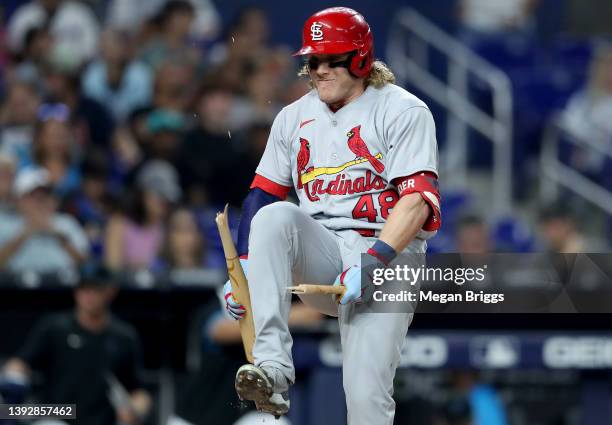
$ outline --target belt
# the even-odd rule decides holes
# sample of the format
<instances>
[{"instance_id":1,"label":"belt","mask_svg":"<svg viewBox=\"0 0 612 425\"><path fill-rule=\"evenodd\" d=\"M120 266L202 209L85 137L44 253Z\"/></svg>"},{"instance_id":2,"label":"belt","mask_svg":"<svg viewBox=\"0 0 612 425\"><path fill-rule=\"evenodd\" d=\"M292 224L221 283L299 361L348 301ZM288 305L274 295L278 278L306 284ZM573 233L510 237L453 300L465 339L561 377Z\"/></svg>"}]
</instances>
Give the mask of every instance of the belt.
<instances>
[{"instance_id":1,"label":"belt","mask_svg":"<svg viewBox=\"0 0 612 425\"><path fill-rule=\"evenodd\" d=\"M370 229L359 229L353 228L348 230L350 230L355 231L364 237L378 237L380 234L380 230ZM416 236L415 239L422 242L426 242L426 239L421 238L423 237Z\"/></svg>"}]
</instances>

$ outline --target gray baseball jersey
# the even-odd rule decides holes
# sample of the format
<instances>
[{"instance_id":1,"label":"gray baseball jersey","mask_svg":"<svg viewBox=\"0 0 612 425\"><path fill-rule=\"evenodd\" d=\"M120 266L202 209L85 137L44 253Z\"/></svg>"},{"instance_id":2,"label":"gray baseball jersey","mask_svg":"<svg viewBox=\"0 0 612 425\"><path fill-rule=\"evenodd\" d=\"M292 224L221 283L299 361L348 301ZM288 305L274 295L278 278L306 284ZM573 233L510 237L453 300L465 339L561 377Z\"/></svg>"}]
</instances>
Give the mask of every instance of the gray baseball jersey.
<instances>
[{"instance_id":1,"label":"gray baseball jersey","mask_svg":"<svg viewBox=\"0 0 612 425\"><path fill-rule=\"evenodd\" d=\"M301 98L281 111L274 121L265 151L256 172L267 179L287 187L294 186L302 209L329 229L381 229L399 196L392 183L393 179L411 175L420 171L431 171L437 175L438 159L434 120L425 103L405 90L393 84L388 84L379 89L369 86L361 96L334 113L319 98L316 90L312 90ZM435 233L422 231L416 237L426 240Z\"/></svg>"}]
</instances>

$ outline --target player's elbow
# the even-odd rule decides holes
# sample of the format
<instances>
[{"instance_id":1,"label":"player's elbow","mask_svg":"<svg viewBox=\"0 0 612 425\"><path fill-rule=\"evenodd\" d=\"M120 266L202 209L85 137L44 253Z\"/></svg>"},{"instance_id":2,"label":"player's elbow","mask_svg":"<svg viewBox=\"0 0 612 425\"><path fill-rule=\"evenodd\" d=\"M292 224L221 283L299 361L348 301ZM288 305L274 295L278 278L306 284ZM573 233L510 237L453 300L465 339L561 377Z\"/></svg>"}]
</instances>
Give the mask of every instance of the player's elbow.
<instances>
[{"instance_id":1,"label":"player's elbow","mask_svg":"<svg viewBox=\"0 0 612 425\"><path fill-rule=\"evenodd\" d=\"M430 208L423 198L420 193L415 192L402 197L396 206L401 206L402 210L410 222L419 223L421 227L427 219L430 213Z\"/></svg>"},{"instance_id":2,"label":"player's elbow","mask_svg":"<svg viewBox=\"0 0 612 425\"><path fill-rule=\"evenodd\" d=\"M427 214L428 210L428 206L420 193L416 192L404 196L401 198L399 203L403 204L403 208L407 211L423 214L423 213Z\"/></svg>"}]
</instances>

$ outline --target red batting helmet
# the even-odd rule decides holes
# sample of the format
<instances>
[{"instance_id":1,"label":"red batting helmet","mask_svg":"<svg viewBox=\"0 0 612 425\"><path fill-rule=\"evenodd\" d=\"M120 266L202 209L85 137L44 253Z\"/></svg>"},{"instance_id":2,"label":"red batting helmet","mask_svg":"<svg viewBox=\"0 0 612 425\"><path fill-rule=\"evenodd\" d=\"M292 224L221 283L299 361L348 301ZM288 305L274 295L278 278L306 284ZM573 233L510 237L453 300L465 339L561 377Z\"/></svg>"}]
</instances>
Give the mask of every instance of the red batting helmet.
<instances>
[{"instance_id":1,"label":"red batting helmet","mask_svg":"<svg viewBox=\"0 0 612 425\"><path fill-rule=\"evenodd\" d=\"M303 29L302 48L294 54L294 56L314 54L337 54L349 52L354 52L348 68L349 72L357 78L367 76L371 69L373 58L373 37L369 26L362 15L352 9L344 7L333 7L318 12L311 16L306 22Z\"/></svg>"}]
</instances>

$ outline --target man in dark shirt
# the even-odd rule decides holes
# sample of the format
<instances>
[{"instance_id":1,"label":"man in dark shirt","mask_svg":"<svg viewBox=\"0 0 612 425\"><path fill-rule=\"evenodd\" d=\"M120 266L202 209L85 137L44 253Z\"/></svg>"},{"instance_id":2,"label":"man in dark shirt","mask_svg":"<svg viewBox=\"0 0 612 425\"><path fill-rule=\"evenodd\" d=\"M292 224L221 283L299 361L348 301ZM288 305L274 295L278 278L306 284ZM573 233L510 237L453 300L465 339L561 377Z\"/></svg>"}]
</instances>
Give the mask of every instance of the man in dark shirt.
<instances>
[{"instance_id":1,"label":"man in dark shirt","mask_svg":"<svg viewBox=\"0 0 612 425\"><path fill-rule=\"evenodd\" d=\"M37 401L44 403L65 403L76 404L76 420L69 423L81 425L107 425L117 423L124 425L135 425L143 420L150 408L150 396L142 389L138 374L141 368L140 357L140 345L135 329L111 315L109 306L116 293L116 289L111 283L111 277L100 265L90 263L84 266L80 283L74 293L76 307L74 311L50 316L40 321L29 336L25 344L15 357L9 360L4 367L4 381L20 384L25 394L32 371L40 373L44 379Z\"/></svg>"},{"instance_id":2,"label":"man in dark shirt","mask_svg":"<svg viewBox=\"0 0 612 425\"><path fill-rule=\"evenodd\" d=\"M185 190L191 204L200 204L205 199L209 204L222 206L226 203L236 206L240 206L244 198L245 188L250 185L255 167L249 159L245 152L240 151L236 145L237 135L228 130L231 126L229 120L233 100L232 93L223 87L215 85L206 85L200 93L197 108L198 117L197 126L192 130L186 133L181 144L177 167L180 173L182 186Z\"/></svg>"}]
</instances>

